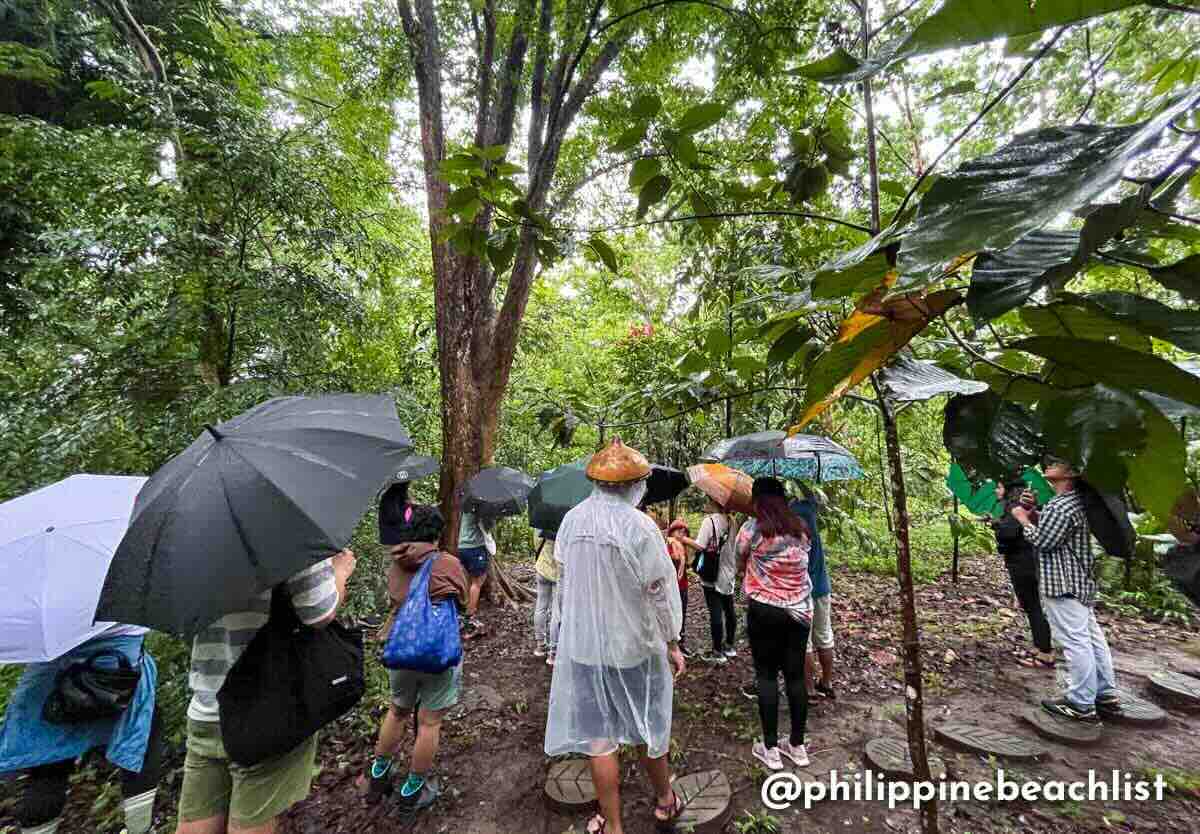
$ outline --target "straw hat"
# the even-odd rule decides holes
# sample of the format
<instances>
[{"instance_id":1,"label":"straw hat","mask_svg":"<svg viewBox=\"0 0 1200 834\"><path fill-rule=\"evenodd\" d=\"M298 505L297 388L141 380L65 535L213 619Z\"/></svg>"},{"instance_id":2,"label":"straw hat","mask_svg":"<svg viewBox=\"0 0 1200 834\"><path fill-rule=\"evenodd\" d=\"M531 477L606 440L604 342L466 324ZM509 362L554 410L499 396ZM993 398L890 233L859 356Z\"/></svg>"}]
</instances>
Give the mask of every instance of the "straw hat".
<instances>
[{"instance_id":1,"label":"straw hat","mask_svg":"<svg viewBox=\"0 0 1200 834\"><path fill-rule=\"evenodd\" d=\"M634 482L645 478L651 473L651 467L644 455L623 443L619 437L614 437L610 444L593 455L585 473L589 479L602 483L619 484Z\"/></svg>"}]
</instances>

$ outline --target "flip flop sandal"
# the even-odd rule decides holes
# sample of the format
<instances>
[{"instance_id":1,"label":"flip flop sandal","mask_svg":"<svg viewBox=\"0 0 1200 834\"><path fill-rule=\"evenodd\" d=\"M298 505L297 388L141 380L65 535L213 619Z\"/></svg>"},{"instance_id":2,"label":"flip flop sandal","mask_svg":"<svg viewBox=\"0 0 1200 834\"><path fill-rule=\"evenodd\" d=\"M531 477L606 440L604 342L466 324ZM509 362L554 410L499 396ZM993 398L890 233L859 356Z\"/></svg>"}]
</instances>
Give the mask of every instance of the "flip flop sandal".
<instances>
[{"instance_id":1,"label":"flip flop sandal","mask_svg":"<svg viewBox=\"0 0 1200 834\"><path fill-rule=\"evenodd\" d=\"M1048 661L1036 656L1030 656L1018 660L1018 665L1026 668L1045 669L1053 669L1057 667L1054 661Z\"/></svg>"},{"instance_id":2,"label":"flip flop sandal","mask_svg":"<svg viewBox=\"0 0 1200 834\"><path fill-rule=\"evenodd\" d=\"M588 820L585 831L589 834L605 834L607 827L607 820L602 814L597 814Z\"/></svg>"},{"instance_id":3,"label":"flip flop sandal","mask_svg":"<svg viewBox=\"0 0 1200 834\"><path fill-rule=\"evenodd\" d=\"M673 831L675 828L675 822L682 814L686 807L683 801L676 792L672 791L672 801L670 805L660 805L656 804L653 815L656 828L661 831ZM669 815L665 818L658 815L659 812L667 812Z\"/></svg>"}]
</instances>

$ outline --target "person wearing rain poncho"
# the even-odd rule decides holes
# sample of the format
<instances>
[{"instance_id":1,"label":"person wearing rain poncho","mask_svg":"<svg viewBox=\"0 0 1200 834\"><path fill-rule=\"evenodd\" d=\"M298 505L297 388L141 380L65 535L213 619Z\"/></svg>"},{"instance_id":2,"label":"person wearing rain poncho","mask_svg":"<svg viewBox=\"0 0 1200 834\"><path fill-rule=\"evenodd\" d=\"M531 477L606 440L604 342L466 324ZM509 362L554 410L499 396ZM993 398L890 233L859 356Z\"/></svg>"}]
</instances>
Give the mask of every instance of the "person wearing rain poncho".
<instances>
[{"instance_id":1,"label":"person wearing rain poncho","mask_svg":"<svg viewBox=\"0 0 1200 834\"><path fill-rule=\"evenodd\" d=\"M587 831L621 834L618 749L624 743L644 747L642 763L656 796L655 823L668 828L682 811L682 803L671 787L668 760L672 713L673 677L684 672L684 658L678 646L682 617L674 570L664 551L662 536L653 522L637 509L651 468L643 455L616 440L592 457L586 473L596 486L591 496L567 513L557 535L555 555L559 564L562 619L549 705L544 752L551 757L577 752L588 755L601 811L588 822Z\"/></svg>"}]
</instances>

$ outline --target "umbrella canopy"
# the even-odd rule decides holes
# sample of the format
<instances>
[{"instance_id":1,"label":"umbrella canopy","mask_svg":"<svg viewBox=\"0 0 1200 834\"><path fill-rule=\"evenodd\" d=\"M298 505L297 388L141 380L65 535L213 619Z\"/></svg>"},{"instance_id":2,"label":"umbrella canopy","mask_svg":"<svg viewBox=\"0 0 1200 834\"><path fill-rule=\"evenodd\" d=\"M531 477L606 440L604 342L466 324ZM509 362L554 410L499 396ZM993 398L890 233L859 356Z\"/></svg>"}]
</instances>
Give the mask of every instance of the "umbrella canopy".
<instances>
[{"instance_id":1,"label":"umbrella canopy","mask_svg":"<svg viewBox=\"0 0 1200 834\"><path fill-rule=\"evenodd\" d=\"M384 487L399 483L416 481L437 474L440 470L440 462L435 458L410 452L400 456L395 462L395 470Z\"/></svg>"},{"instance_id":2,"label":"umbrella canopy","mask_svg":"<svg viewBox=\"0 0 1200 834\"><path fill-rule=\"evenodd\" d=\"M529 522L531 527L552 533L556 531L568 511L591 495L594 483L585 472L591 458L585 457L541 473L528 497ZM647 491L642 503L649 504L669 501L678 496L688 485L687 477L681 470L655 464L651 466L651 472L647 479Z\"/></svg>"},{"instance_id":3,"label":"umbrella canopy","mask_svg":"<svg viewBox=\"0 0 1200 834\"><path fill-rule=\"evenodd\" d=\"M594 485L585 472L591 457L585 457L542 472L528 497L528 510L530 527L549 532L556 532L568 511L591 495Z\"/></svg>"},{"instance_id":4,"label":"umbrella canopy","mask_svg":"<svg viewBox=\"0 0 1200 834\"><path fill-rule=\"evenodd\" d=\"M722 506L731 511L752 514L753 510L752 490L753 486L753 478L741 472L719 463L706 463L688 467L687 476L691 484Z\"/></svg>"},{"instance_id":5,"label":"umbrella canopy","mask_svg":"<svg viewBox=\"0 0 1200 834\"><path fill-rule=\"evenodd\" d=\"M688 481L684 472L675 468L654 464L647 479L646 495L643 499L644 504L653 504L672 501L688 487Z\"/></svg>"},{"instance_id":6,"label":"umbrella canopy","mask_svg":"<svg viewBox=\"0 0 1200 834\"><path fill-rule=\"evenodd\" d=\"M500 466L483 469L468 481L465 488L464 510L490 517L502 517L522 514L526 508L528 497L535 484L534 480L523 472L509 467Z\"/></svg>"},{"instance_id":7,"label":"umbrella canopy","mask_svg":"<svg viewBox=\"0 0 1200 834\"><path fill-rule=\"evenodd\" d=\"M715 443L704 455L705 459L719 460L728 466L755 477L780 477L799 481L822 482L863 478L863 469L850 451L826 437L802 434L788 436L781 432L767 431L733 438Z\"/></svg>"},{"instance_id":8,"label":"umbrella canopy","mask_svg":"<svg viewBox=\"0 0 1200 834\"><path fill-rule=\"evenodd\" d=\"M43 662L56 658L109 628L113 622L92 622L102 585L115 551L128 526L136 495L147 480L143 477L77 475L17 498L0 504L0 663Z\"/></svg>"},{"instance_id":9,"label":"umbrella canopy","mask_svg":"<svg viewBox=\"0 0 1200 834\"><path fill-rule=\"evenodd\" d=\"M1076 489L1082 498L1091 534L1108 554L1122 558L1132 558L1135 550L1136 534L1129 519L1128 510L1124 500L1120 495L1101 492L1085 481L1079 479L1076 483Z\"/></svg>"},{"instance_id":10,"label":"umbrella canopy","mask_svg":"<svg viewBox=\"0 0 1200 834\"><path fill-rule=\"evenodd\" d=\"M130 527L117 550L103 588L96 618L144 625L163 631L192 635L227 613L242 610L253 597L344 547L366 509L411 443L398 420L393 399L382 394L275 398L205 432L153 475L138 497Z\"/></svg>"},{"instance_id":11,"label":"umbrella canopy","mask_svg":"<svg viewBox=\"0 0 1200 834\"><path fill-rule=\"evenodd\" d=\"M947 477L947 485L951 492L969 511L978 515L991 515L998 518L1003 512L1003 503L995 498L994 491L997 483L993 480L986 481L977 487L971 483L964 470L957 464L952 464ZM1029 468L1022 474L1022 479L1035 492L1039 504L1044 504L1055 496L1053 490L1040 472L1033 468Z\"/></svg>"}]
</instances>

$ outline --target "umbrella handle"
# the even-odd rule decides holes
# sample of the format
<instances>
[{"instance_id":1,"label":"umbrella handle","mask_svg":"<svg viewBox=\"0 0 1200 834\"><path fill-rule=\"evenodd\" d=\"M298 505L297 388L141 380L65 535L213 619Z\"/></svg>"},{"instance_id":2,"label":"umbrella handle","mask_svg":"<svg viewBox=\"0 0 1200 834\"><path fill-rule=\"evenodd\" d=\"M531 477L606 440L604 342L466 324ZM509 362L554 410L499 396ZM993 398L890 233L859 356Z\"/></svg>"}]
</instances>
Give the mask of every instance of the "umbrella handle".
<instances>
[{"instance_id":1,"label":"umbrella handle","mask_svg":"<svg viewBox=\"0 0 1200 834\"><path fill-rule=\"evenodd\" d=\"M223 439L224 435L219 432L210 424L203 424L203 429L211 434L214 439L218 441Z\"/></svg>"}]
</instances>

